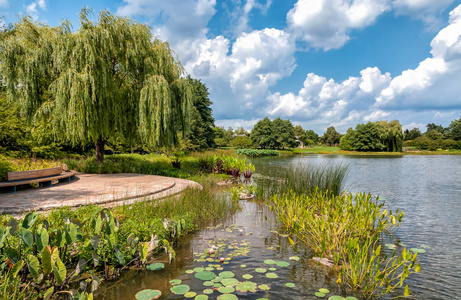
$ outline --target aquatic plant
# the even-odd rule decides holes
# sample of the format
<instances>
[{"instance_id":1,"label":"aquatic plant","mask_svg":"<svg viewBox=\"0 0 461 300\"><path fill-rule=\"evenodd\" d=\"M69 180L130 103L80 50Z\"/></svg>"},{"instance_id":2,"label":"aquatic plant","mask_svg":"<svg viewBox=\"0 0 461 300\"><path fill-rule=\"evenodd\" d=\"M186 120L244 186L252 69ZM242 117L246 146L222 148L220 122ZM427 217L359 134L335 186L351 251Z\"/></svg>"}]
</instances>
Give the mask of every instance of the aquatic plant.
<instances>
[{"instance_id":1,"label":"aquatic plant","mask_svg":"<svg viewBox=\"0 0 461 300\"><path fill-rule=\"evenodd\" d=\"M53 210L45 217L32 212L19 221L7 216L0 217L0 261L7 262L0 275L8 280L8 286L13 286L18 279L21 287L24 282L30 282L30 290L40 291L40 298L46 294L48 298L57 293L71 293L73 298L88 299L98 287L101 280L117 277L122 271L132 265L145 266L148 257L157 252L165 250L174 260L174 247L179 237L186 233L194 231L238 209L238 203L229 201L224 197L216 197L205 184L203 189L186 189L181 195L162 200L161 202L153 201L140 202L132 205L106 209L91 205L72 210L68 208ZM146 267L153 271L163 268L163 263L154 263ZM18 276L6 277L8 270ZM68 290L77 286L79 291Z\"/></svg>"},{"instance_id":2,"label":"aquatic plant","mask_svg":"<svg viewBox=\"0 0 461 300\"><path fill-rule=\"evenodd\" d=\"M403 217L403 212L398 210L394 212L385 209L385 203L369 195L356 193L355 197L349 194L336 195L329 191L324 192L317 188L308 194L300 195L292 191L283 195L274 195L267 202L271 210L275 213L282 224L317 255L331 259L335 266L338 276L338 283L342 284L343 288L350 291L359 291L367 299L384 295L401 287L405 278L412 273L419 272L420 267L417 261L417 254L412 254L404 248L399 254L394 250L391 256L387 257L381 255L380 240L386 233L390 233L398 226ZM409 293L406 286L405 295Z\"/></svg>"},{"instance_id":3,"label":"aquatic plant","mask_svg":"<svg viewBox=\"0 0 461 300\"><path fill-rule=\"evenodd\" d=\"M301 165L293 166L291 165L285 168L274 168L271 172L270 176L261 177L256 180L257 186L257 196L262 199L266 199L273 195L282 195L291 192L300 195L308 195L312 193L316 190L327 192L328 191L335 195L340 195L343 183L347 175L348 169L347 165Z\"/></svg>"}]
</instances>

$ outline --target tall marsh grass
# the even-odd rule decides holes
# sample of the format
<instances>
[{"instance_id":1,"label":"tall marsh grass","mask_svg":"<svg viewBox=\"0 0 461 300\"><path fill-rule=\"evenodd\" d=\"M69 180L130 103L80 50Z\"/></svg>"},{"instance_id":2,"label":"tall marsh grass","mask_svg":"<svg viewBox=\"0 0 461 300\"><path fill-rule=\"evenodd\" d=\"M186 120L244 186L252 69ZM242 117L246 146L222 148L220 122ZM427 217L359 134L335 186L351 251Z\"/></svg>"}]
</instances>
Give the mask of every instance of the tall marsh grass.
<instances>
[{"instance_id":1,"label":"tall marsh grass","mask_svg":"<svg viewBox=\"0 0 461 300\"><path fill-rule=\"evenodd\" d=\"M347 165L299 165L293 166L291 165L287 168L274 168L270 176L258 178L257 183L257 197L266 199L272 195L282 195L290 193L294 193L298 195L309 195L316 191L329 192L335 195L339 195L343 186L344 181L347 175L348 169Z\"/></svg>"}]
</instances>

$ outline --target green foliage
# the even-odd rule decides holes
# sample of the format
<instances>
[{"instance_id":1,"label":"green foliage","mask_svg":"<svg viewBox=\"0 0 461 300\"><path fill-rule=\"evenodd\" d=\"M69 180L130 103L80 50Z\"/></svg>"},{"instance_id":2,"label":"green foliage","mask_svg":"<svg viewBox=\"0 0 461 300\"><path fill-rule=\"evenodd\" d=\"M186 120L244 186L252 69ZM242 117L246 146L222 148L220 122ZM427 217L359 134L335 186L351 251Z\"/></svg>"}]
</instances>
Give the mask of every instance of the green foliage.
<instances>
[{"instance_id":1,"label":"green foliage","mask_svg":"<svg viewBox=\"0 0 461 300\"><path fill-rule=\"evenodd\" d=\"M382 151L393 152L401 152L403 145L403 134L401 126L398 121L395 120L391 122L384 121L374 122L369 122L365 124L358 124L355 129L349 128L345 136L341 138L340 144L340 148L344 150L369 151L378 152Z\"/></svg>"},{"instance_id":2,"label":"green foliage","mask_svg":"<svg viewBox=\"0 0 461 300\"><path fill-rule=\"evenodd\" d=\"M339 143L341 138L341 134L337 132L333 126L329 126L331 127L328 127L321 139L322 139L323 143L330 146L335 145Z\"/></svg>"},{"instance_id":3,"label":"green foliage","mask_svg":"<svg viewBox=\"0 0 461 300\"><path fill-rule=\"evenodd\" d=\"M179 196L170 197L160 202L141 202L128 206L123 206L112 209L102 209L96 206L88 206L76 209L64 208L51 211L46 217L32 212L17 222L4 217L0 224L0 260L4 262L8 259L11 266L6 265L1 274L3 279L10 275L20 282L10 280L1 283L0 288L13 294L13 290L19 292L24 288L19 284L27 282L42 295L46 290L49 295L80 285L79 294L91 294L98 286L102 276L106 279L115 277L130 264L143 265L149 256L158 251L165 250L174 258L174 246L180 237L212 222L238 209L238 204L227 200L225 196L217 197L210 191L210 184L204 182L204 189L192 188L187 189ZM26 288L30 298L16 298L19 299L34 299L28 285Z\"/></svg>"},{"instance_id":4,"label":"green foliage","mask_svg":"<svg viewBox=\"0 0 461 300\"><path fill-rule=\"evenodd\" d=\"M215 147L215 142L214 119L212 116L212 111L211 107L212 103L209 98L208 88L199 80L193 79L188 75L187 80L192 88L192 99L193 107L191 111L191 117L190 130L186 135L186 139L189 139L194 148L206 149Z\"/></svg>"},{"instance_id":5,"label":"green foliage","mask_svg":"<svg viewBox=\"0 0 461 300\"><path fill-rule=\"evenodd\" d=\"M324 192L315 190L307 195L291 191L281 195L273 195L268 201L270 208L278 217L287 230L293 233L316 254L331 259L339 271L337 282L349 290L361 292L365 299L378 298L399 288L403 285L403 281L412 273L419 272L420 267L417 263L417 254L413 255L404 248L400 254L394 251L390 257L381 255L381 247L379 241L383 234L392 232L400 223L404 213L397 210L394 214L385 208L385 203L381 202L369 195L359 194L354 197L350 195L335 195L328 191Z\"/></svg>"},{"instance_id":6,"label":"green foliage","mask_svg":"<svg viewBox=\"0 0 461 300\"><path fill-rule=\"evenodd\" d=\"M447 135L452 139L456 141L457 141L461 140L461 116L460 119L456 119L452 121L450 125L448 126L446 130L448 131Z\"/></svg>"},{"instance_id":7,"label":"green foliage","mask_svg":"<svg viewBox=\"0 0 461 300\"><path fill-rule=\"evenodd\" d=\"M290 120L283 120L280 118L276 118L273 122L267 117L256 123L251 132L250 137L255 147L259 147L264 149L269 148L269 149L292 148L298 145L295 138L294 128Z\"/></svg>"},{"instance_id":8,"label":"green foliage","mask_svg":"<svg viewBox=\"0 0 461 300\"><path fill-rule=\"evenodd\" d=\"M41 118L51 125L54 135L75 144L84 144L91 142L96 144L96 157L100 163L103 159L103 151L105 142L110 139L118 139L130 144L141 142L149 145L168 146L177 143L176 129L177 123L186 131L192 95L190 86L186 79L182 78L183 68L174 56L167 43L152 38L152 33L147 26L137 23L127 18L115 16L106 11L101 11L96 22L89 19L91 12L87 7L80 12L80 28L73 33L70 22L64 21L60 27L51 27L35 22L26 17L15 25L14 33L2 42L0 55L4 79L10 100L18 101L24 114L31 118Z\"/></svg>"},{"instance_id":9,"label":"green foliage","mask_svg":"<svg viewBox=\"0 0 461 300\"><path fill-rule=\"evenodd\" d=\"M292 191L300 195L308 195L318 190L324 192L329 191L333 194L338 195L341 193L341 189L348 170L347 166L341 165L305 165L307 166L300 165L295 167L291 166L287 168L281 168L271 171L271 177L262 177L257 179L257 196L261 198L266 198L272 195L282 195Z\"/></svg>"},{"instance_id":10,"label":"green foliage","mask_svg":"<svg viewBox=\"0 0 461 300\"><path fill-rule=\"evenodd\" d=\"M251 157L274 156L278 156L279 154L279 152L274 150L254 149L239 149L235 152L238 154L242 154Z\"/></svg>"},{"instance_id":11,"label":"green foliage","mask_svg":"<svg viewBox=\"0 0 461 300\"><path fill-rule=\"evenodd\" d=\"M406 129L404 133L404 139L405 141L409 140L413 140L422 135L420 129L418 128L414 128L410 130Z\"/></svg>"},{"instance_id":12,"label":"green foliage","mask_svg":"<svg viewBox=\"0 0 461 300\"><path fill-rule=\"evenodd\" d=\"M238 148L248 148L252 147L252 140L247 136L237 136L230 142L230 146Z\"/></svg>"},{"instance_id":13,"label":"green foliage","mask_svg":"<svg viewBox=\"0 0 461 300\"><path fill-rule=\"evenodd\" d=\"M248 170L254 173L255 167L250 163L248 163L246 159L240 159L235 157L223 155L213 155L211 156L204 156L199 158L199 165L200 171L205 172L211 173L212 172L220 174L225 174L232 175L236 177L239 177L241 173Z\"/></svg>"},{"instance_id":14,"label":"green foliage","mask_svg":"<svg viewBox=\"0 0 461 300\"><path fill-rule=\"evenodd\" d=\"M8 180L7 179L6 173L9 172L13 171L13 165L8 161L6 159L3 155L0 155L0 182Z\"/></svg>"}]
</instances>

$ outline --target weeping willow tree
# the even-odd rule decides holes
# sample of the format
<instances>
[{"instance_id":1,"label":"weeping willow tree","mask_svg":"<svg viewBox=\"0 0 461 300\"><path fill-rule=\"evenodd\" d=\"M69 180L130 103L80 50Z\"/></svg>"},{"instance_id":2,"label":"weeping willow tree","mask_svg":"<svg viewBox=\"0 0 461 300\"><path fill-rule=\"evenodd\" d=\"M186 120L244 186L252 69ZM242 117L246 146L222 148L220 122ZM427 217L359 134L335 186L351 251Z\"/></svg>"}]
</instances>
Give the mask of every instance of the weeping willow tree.
<instances>
[{"instance_id":1,"label":"weeping willow tree","mask_svg":"<svg viewBox=\"0 0 461 300\"><path fill-rule=\"evenodd\" d=\"M33 21L27 17L16 23L14 33L0 43L0 68L7 90L9 100L19 102L23 114L33 122L45 119L51 124L52 131L57 138L77 144L94 143L96 148L96 161L103 162L104 145L108 139L113 138L130 144L141 143L151 146L170 146L177 143L177 123L183 132L187 132L192 93L187 80L182 77L184 70L167 43L152 38L151 29L130 19L111 15L108 11L101 11L96 21L91 20L91 10L85 7L80 14L80 28L74 32L69 21L63 21L59 27L51 27Z\"/></svg>"}]
</instances>

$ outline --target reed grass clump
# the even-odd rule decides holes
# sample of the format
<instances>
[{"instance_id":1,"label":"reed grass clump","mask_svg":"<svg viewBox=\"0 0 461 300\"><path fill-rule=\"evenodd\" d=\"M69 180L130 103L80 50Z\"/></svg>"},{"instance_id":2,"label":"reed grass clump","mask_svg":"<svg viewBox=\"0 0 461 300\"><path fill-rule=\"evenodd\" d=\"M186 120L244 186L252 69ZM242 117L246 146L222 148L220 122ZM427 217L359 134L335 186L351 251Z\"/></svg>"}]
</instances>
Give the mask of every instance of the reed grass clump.
<instances>
[{"instance_id":1,"label":"reed grass clump","mask_svg":"<svg viewBox=\"0 0 461 300\"><path fill-rule=\"evenodd\" d=\"M420 266L417 262L417 254L403 249L400 254L395 251L388 257L381 254L381 242L383 237L394 230L400 223L403 217L403 211L393 212L385 208L385 203L380 201L368 194L357 194L355 197L349 194L338 195L332 191L315 188L308 193L301 189L272 195L267 202L271 210L277 215L279 220L289 231L297 236L298 240L305 244L317 255L331 259L338 270L338 281L345 290L360 292L365 299L378 298L401 287L405 279L412 273L419 272ZM404 294L409 294L407 285Z\"/></svg>"},{"instance_id":2,"label":"reed grass clump","mask_svg":"<svg viewBox=\"0 0 461 300\"><path fill-rule=\"evenodd\" d=\"M279 152L275 150L257 149L237 149L236 153L239 154L245 155L251 157L274 156L278 156L279 154Z\"/></svg>"},{"instance_id":3,"label":"reed grass clump","mask_svg":"<svg viewBox=\"0 0 461 300\"><path fill-rule=\"evenodd\" d=\"M291 192L298 195L308 195L318 190L324 192L328 191L334 195L340 195L343 183L347 175L348 169L347 165L301 165L293 166L291 165L286 168L274 168L269 176L258 178L257 183L257 197L265 199L273 195L283 195Z\"/></svg>"}]
</instances>

